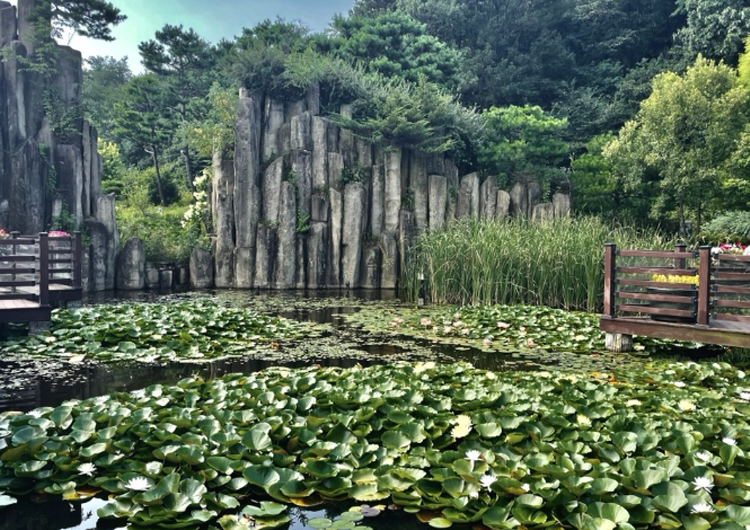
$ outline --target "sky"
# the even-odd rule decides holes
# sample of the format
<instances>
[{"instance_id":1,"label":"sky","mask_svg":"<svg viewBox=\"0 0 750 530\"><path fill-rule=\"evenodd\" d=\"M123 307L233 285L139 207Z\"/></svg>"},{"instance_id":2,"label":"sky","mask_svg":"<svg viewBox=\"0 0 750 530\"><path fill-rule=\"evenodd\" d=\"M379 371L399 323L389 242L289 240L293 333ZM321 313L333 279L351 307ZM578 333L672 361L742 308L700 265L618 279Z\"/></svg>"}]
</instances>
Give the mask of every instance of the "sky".
<instances>
[{"instance_id":1,"label":"sky","mask_svg":"<svg viewBox=\"0 0 750 530\"><path fill-rule=\"evenodd\" d=\"M335 14L346 14L353 5L355 0L109 0L129 18L113 28L114 43L73 36L68 44L83 53L84 58L94 55L107 55L119 58L127 55L131 70L135 73L143 72L137 47L140 42L154 38L154 34L166 24L177 25L182 24L186 29L192 28L202 37L213 44L224 38L230 40L241 33L242 27L252 27L264 20L280 17L288 21L299 21L314 31L323 31ZM15 5L18 0L9 0Z\"/></svg>"}]
</instances>

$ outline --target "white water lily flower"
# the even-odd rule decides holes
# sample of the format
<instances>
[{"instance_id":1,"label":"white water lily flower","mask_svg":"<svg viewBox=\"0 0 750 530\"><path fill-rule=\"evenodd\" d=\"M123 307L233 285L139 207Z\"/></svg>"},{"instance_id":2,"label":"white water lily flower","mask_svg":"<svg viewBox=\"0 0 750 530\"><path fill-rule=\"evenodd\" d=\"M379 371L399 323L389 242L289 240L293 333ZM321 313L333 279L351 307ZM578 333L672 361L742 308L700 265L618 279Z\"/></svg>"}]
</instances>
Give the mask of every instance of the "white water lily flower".
<instances>
[{"instance_id":1,"label":"white water lily flower","mask_svg":"<svg viewBox=\"0 0 750 530\"><path fill-rule=\"evenodd\" d=\"M695 454L695 457L705 462L708 462L712 457L711 453L707 452L699 452Z\"/></svg>"},{"instance_id":2,"label":"white water lily flower","mask_svg":"<svg viewBox=\"0 0 750 530\"><path fill-rule=\"evenodd\" d=\"M671 370L667 370L663 373L667 375L672 375L676 373L675 371L670 369Z\"/></svg>"},{"instance_id":3,"label":"white water lily flower","mask_svg":"<svg viewBox=\"0 0 750 530\"><path fill-rule=\"evenodd\" d=\"M686 412L689 411L693 411L696 409L695 405L692 401L684 399L678 402L678 408L682 411Z\"/></svg>"},{"instance_id":4,"label":"white water lily flower","mask_svg":"<svg viewBox=\"0 0 750 530\"><path fill-rule=\"evenodd\" d=\"M82 463L77 468L80 475L84 475L93 476L94 472L96 471L96 467L94 464L90 463Z\"/></svg>"},{"instance_id":5,"label":"white water lily flower","mask_svg":"<svg viewBox=\"0 0 750 530\"><path fill-rule=\"evenodd\" d=\"M739 398L746 401L750 401L750 392L744 391L739 393Z\"/></svg>"},{"instance_id":6,"label":"white water lily flower","mask_svg":"<svg viewBox=\"0 0 750 530\"><path fill-rule=\"evenodd\" d=\"M715 511L713 507L707 503L704 502L693 505L691 510L691 514L710 513L714 513Z\"/></svg>"},{"instance_id":7,"label":"white water lily flower","mask_svg":"<svg viewBox=\"0 0 750 530\"><path fill-rule=\"evenodd\" d=\"M712 363L712 367L715 369L721 369L721 365L720 365L717 363Z\"/></svg>"},{"instance_id":8,"label":"white water lily flower","mask_svg":"<svg viewBox=\"0 0 750 530\"><path fill-rule=\"evenodd\" d=\"M696 477L691 483L694 487L696 491L703 489L709 494L714 485L712 478L708 477Z\"/></svg>"},{"instance_id":9,"label":"white water lily flower","mask_svg":"<svg viewBox=\"0 0 750 530\"><path fill-rule=\"evenodd\" d=\"M150 462L145 465L145 469L148 473L153 474L158 474L161 470L163 466L161 462L155 461L151 461L153 462Z\"/></svg>"},{"instance_id":10,"label":"white water lily flower","mask_svg":"<svg viewBox=\"0 0 750 530\"><path fill-rule=\"evenodd\" d=\"M489 490L494 482L496 482L497 479L498 478L492 475L483 475L480 479L480 484L484 487Z\"/></svg>"},{"instance_id":11,"label":"white water lily flower","mask_svg":"<svg viewBox=\"0 0 750 530\"><path fill-rule=\"evenodd\" d=\"M577 414L576 417L576 422L580 425L590 426L592 423L591 424L591 419L586 416L581 414Z\"/></svg>"},{"instance_id":12,"label":"white water lily flower","mask_svg":"<svg viewBox=\"0 0 750 530\"><path fill-rule=\"evenodd\" d=\"M643 403L640 400L636 399L630 399L625 402L625 406L628 407L639 406Z\"/></svg>"},{"instance_id":13,"label":"white water lily flower","mask_svg":"<svg viewBox=\"0 0 750 530\"><path fill-rule=\"evenodd\" d=\"M730 437L724 437L723 439L722 437L722 442L728 445L733 445L731 446L737 445L737 444L736 440Z\"/></svg>"},{"instance_id":14,"label":"white water lily flower","mask_svg":"<svg viewBox=\"0 0 750 530\"><path fill-rule=\"evenodd\" d=\"M42 412L36 409L35 409L27 412L27 414L36 418L40 418L43 414Z\"/></svg>"},{"instance_id":15,"label":"white water lily flower","mask_svg":"<svg viewBox=\"0 0 750 530\"><path fill-rule=\"evenodd\" d=\"M126 488L135 491L145 491L150 488L150 484L147 478L143 477L134 477L129 480L125 485Z\"/></svg>"},{"instance_id":16,"label":"white water lily flower","mask_svg":"<svg viewBox=\"0 0 750 530\"><path fill-rule=\"evenodd\" d=\"M686 384L682 381L676 381L672 383L675 386L679 388L682 388L686 386Z\"/></svg>"},{"instance_id":17,"label":"white water lily flower","mask_svg":"<svg viewBox=\"0 0 750 530\"><path fill-rule=\"evenodd\" d=\"M475 491L471 491L470 493L469 491L469 497L474 499L479 497L479 492Z\"/></svg>"},{"instance_id":18,"label":"white water lily flower","mask_svg":"<svg viewBox=\"0 0 750 530\"><path fill-rule=\"evenodd\" d=\"M466 459L473 464L473 463L482 459L482 454L480 451L476 450L468 450L470 451L466 451L465 456Z\"/></svg>"},{"instance_id":19,"label":"white water lily flower","mask_svg":"<svg viewBox=\"0 0 750 530\"><path fill-rule=\"evenodd\" d=\"M521 487L525 492L529 492L531 489L529 484L524 483Z\"/></svg>"}]
</instances>

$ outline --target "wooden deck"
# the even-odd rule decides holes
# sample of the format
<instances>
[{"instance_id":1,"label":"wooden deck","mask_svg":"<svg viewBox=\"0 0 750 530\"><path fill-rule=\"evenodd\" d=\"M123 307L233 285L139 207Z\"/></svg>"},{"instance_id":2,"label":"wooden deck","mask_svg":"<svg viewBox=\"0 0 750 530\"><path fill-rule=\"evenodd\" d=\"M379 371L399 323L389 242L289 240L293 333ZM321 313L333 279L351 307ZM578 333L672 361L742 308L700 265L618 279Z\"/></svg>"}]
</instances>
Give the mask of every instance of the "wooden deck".
<instances>
[{"instance_id":1,"label":"wooden deck","mask_svg":"<svg viewBox=\"0 0 750 530\"><path fill-rule=\"evenodd\" d=\"M679 246L673 251L631 250L617 250L614 244L607 244L605 250L604 313L600 319L600 328L608 333L629 336L638 335L750 348L750 256L723 254L712 256L710 247L701 247L698 252L687 252L684 246ZM683 276L683 283L659 281L653 275Z\"/></svg>"},{"instance_id":2,"label":"wooden deck","mask_svg":"<svg viewBox=\"0 0 750 530\"><path fill-rule=\"evenodd\" d=\"M0 323L38 322L50 320L52 305L82 299L81 274L82 252L80 232L70 236L50 237L45 232L35 236L23 236L14 232L9 239L0 239Z\"/></svg>"}]
</instances>

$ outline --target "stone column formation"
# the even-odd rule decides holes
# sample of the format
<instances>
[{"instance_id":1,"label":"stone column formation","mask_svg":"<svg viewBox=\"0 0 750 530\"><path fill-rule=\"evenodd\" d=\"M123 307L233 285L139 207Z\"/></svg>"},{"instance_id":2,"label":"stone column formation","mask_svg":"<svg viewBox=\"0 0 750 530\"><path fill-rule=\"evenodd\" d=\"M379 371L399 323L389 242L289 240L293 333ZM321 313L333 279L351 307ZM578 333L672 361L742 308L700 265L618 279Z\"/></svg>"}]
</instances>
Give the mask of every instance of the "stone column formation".
<instances>
[{"instance_id":1,"label":"stone column formation","mask_svg":"<svg viewBox=\"0 0 750 530\"><path fill-rule=\"evenodd\" d=\"M86 258L83 265L84 289L93 291L115 288L115 257L119 241L114 216L114 196L101 196L102 161L97 151L97 131L82 119L75 121L72 129L57 130L44 111L45 90L52 92L56 101L69 110L80 104L82 77L82 58L81 53L66 46L58 46L54 76L51 85L45 88L40 74L23 69L18 59L9 58L0 68L0 228L31 234L46 230L52 221L53 215L65 210L72 217L91 243L84 253ZM18 9L8 2L0 0L0 45L13 52L16 57L27 57L33 53L32 29L26 17L40 0L18 0Z\"/></svg>"},{"instance_id":2,"label":"stone column formation","mask_svg":"<svg viewBox=\"0 0 750 530\"><path fill-rule=\"evenodd\" d=\"M319 116L319 88L313 87L303 101L281 102L241 92L234 160L223 160L219 154L215 155L212 206L216 234L213 251L216 287L279 289L341 289L345 288L394 289L416 236L426 230L440 230L456 218L499 219L514 216L544 220L569 216L571 198L557 193L548 205L533 207L541 194L537 184L517 184L510 192L499 189L494 176L484 177L475 172L461 176L455 164L443 155L417 153L400 147L370 144ZM352 108L345 105L340 112L351 117Z\"/></svg>"}]
</instances>

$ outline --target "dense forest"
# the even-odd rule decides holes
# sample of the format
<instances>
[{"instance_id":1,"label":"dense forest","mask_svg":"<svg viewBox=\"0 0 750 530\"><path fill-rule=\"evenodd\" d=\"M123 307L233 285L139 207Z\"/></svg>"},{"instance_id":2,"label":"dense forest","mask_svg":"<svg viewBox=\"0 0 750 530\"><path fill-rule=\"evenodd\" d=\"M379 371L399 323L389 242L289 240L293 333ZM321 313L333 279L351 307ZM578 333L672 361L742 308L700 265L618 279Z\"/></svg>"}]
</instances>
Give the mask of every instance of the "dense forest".
<instances>
[{"instance_id":1,"label":"dense forest","mask_svg":"<svg viewBox=\"0 0 750 530\"><path fill-rule=\"evenodd\" d=\"M334 17L325 33L313 33L301 24L276 19L245 29L234 39L211 44L191 29L167 25L138 47L146 74L134 75L123 58L91 57L84 73L83 111L100 132L100 151L105 160L105 188L118 194L123 235L145 227L153 234L146 251L156 257L179 259L211 230L205 206L206 169L213 149L230 149L238 88L289 100L301 96L312 83L320 84L322 114L371 141L398 144L426 152L449 152L464 170L477 170L507 188L517 181L537 180L547 192L571 191L576 213L600 215L621 223L647 223L707 241L750 236L750 215L743 214L750 200L750 56L744 54L744 41L750 30L750 0L358 0L348 15ZM341 103L352 103L352 115L341 115Z\"/></svg>"}]
</instances>

